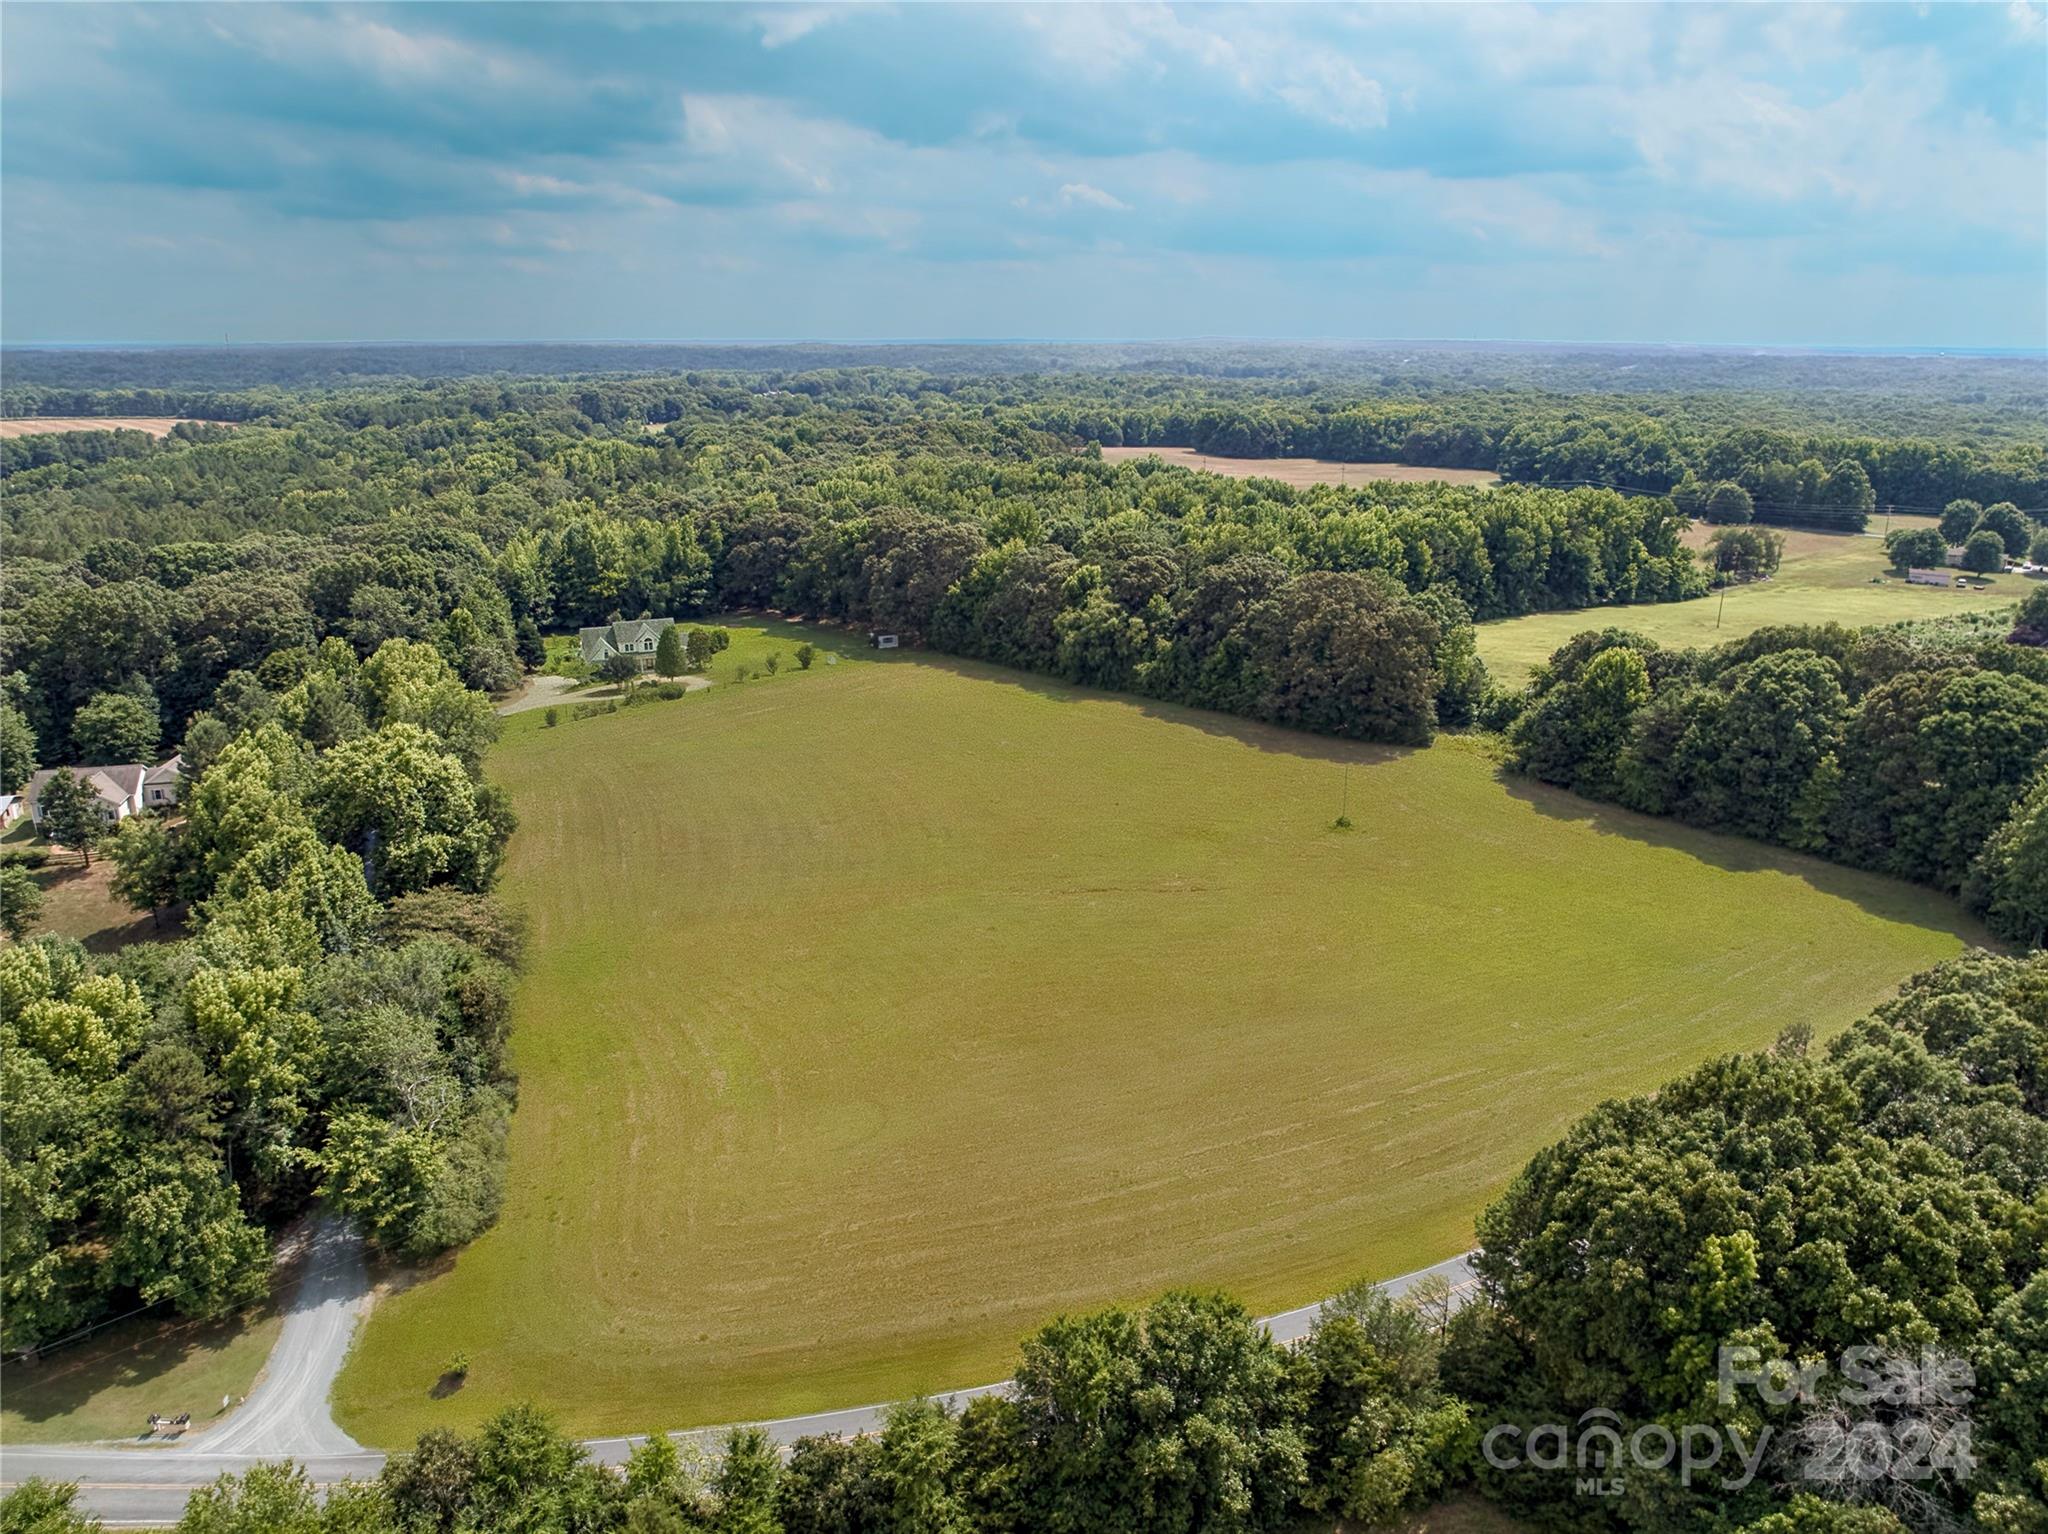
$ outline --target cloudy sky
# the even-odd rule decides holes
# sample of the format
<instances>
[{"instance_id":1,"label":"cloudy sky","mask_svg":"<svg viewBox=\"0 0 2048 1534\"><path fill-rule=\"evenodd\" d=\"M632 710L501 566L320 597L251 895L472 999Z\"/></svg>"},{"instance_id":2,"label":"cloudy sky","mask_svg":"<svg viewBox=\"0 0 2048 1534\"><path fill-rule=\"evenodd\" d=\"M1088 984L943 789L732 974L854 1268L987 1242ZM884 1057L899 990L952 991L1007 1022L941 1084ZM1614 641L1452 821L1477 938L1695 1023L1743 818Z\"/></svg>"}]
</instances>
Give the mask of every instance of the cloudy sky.
<instances>
[{"instance_id":1,"label":"cloudy sky","mask_svg":"<svg viewBox=\"0 0 2048 1534\"><path fill-rule=\"evenodd\" d=\"M1630 340L1897 346L2041 346L2048 343L2048 42L2042 5L1127 6L50 6L14 1L0 11L0 329L8 340L1321 336Z\"/></svg>"}]
</instances>

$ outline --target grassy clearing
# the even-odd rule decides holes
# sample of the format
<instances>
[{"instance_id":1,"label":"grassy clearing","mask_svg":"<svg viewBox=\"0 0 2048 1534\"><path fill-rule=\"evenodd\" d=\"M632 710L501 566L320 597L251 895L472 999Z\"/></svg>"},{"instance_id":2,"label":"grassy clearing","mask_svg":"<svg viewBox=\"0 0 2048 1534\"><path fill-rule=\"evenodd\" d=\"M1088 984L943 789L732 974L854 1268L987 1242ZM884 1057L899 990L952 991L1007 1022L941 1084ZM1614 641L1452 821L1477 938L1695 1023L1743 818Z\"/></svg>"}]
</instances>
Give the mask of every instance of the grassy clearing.
<instances>
[{"instance_id":1,"label":"grassy clearing","mask_svg":"<svg viewBox=\"0 0 2048 1534\"><path fill-rule=\"evenodd\" d=\"M245 1316L209 1323L141 1320L119 1323L93 1338L54 1353L32 1367L11 1363L0 1370L0 1440L15 1444L82 1442L140 1437L152 1410L169 1416L190 1412L195 1433L219 1416L222 1395L245 1396L265 1363L281 1327L281 1315L271 1306Z\"/></svg>"},{"instance_id":2,"label":"grassy clearing","mask_svg":"<svg viewBox=\"0 0 2048 1534\"><path fill-rule=\"evenodd\" d=\"M136 941L173 939L183 935L181 910L167 911L155 922L148 912L138 912L111 892L113 865L106 857L95 857L89 869L74 852L52 850L51 862L32 874L45 897L33 930L53 933L81 941L90 952L104 955ZM51 848L25 816L8 829L0 844L8 849Z\"/></svg>"},{"instance_id":3,"label":"grassy clearing","mask_svg":"<svg viewBox=\"0 0 2048 1534\"><path fill-rule=\"evenodd\" d=\"M1394 1275L1465 1248L1475 1213L1532 1151L1602 1097L1649 1088L1715 1051L1763 1044L1794 1019L1831 1031L1977 931L1932 893L1501 780L1475 741L1408 753L1356 747L907 653L731 687L546 731L515 718L489 764L520 810L504 890L534 922L514 1041L522 1086L503 1221L441 1272L377 1308L336 1391L341 1422L362 1441L392 1446L526 1397L547 1402L580 1434L782 1415L1001 1377L1022 1334L1054 1314L1184 1283L1227 1286L1263 1312L1305 1302L1361 1274ZM460 1348L474 1363L462 1393L430 1399L441 1362ZM1347 775L1351 831L1332 829Z\"/></svg>"},{"instance_id":4,"label":"grassy clearing","mask_svg":"<svg viewBox=\"0 0 2048 1534\"><path fill-rule=\"evenodd\" d=\"M1573 635L1589 629L1617 626L1633 629L1670 647L1706 646L1738 639L1766 625L1833 622L1859 627L2004 606L2019 601L2032 586L2023 576L1994 577L1988 590L1911 587L1889 570L1880 536L1836 534L1790 530L1780 572L1770 580L1731 588L1724 601L1719 593L1686 602L1551 612L1479 625L1478 651L1498 680L1515 685ZM1930 517L1893 517L1892 527L1932 525ZM1711 529L1695 525L1687 542L1698 548ZM1883 519L1875 519L1872 530L1881 532Z\"/></svg>"}]
</instances>

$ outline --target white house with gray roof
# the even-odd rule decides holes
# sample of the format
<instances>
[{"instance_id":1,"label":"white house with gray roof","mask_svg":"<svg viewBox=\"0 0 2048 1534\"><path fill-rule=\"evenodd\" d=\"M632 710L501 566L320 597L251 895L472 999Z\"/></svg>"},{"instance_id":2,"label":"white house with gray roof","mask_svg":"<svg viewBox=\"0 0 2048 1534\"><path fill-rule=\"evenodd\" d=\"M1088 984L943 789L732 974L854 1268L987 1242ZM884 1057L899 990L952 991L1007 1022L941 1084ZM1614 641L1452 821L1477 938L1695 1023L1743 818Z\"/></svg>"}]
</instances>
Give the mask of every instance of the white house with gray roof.
<instances>
[{"instance_id":1,"label":"white house with gray roof","mask_svg":"<svg viewBox=\"0 0 2048 1534\"><path fill-rule=\"evenodd\" d=\"M175 755L160 765L128 764L74 767L67 770L96 797L103 821L110 826L144 809L167 809L177 804L181 786L182 756ZM43 821L41 799L44 788L58 769L42 769L31 776L25 790L28 812L38 827Z\"/></svg>"},{"instance_id":2,"label":"white house with gray roof","mask_svg":"<svg viewBox=\"0 0 2048 1534\"><path fill-rule=\"evenodd\" d=\"M652 669L661 633L674 625L674 620L667 618L641 618L579 629L579 643L582 657L592 668L597 668L614 655L625 655L641 670Z\"/></svg>"}]
</instances>

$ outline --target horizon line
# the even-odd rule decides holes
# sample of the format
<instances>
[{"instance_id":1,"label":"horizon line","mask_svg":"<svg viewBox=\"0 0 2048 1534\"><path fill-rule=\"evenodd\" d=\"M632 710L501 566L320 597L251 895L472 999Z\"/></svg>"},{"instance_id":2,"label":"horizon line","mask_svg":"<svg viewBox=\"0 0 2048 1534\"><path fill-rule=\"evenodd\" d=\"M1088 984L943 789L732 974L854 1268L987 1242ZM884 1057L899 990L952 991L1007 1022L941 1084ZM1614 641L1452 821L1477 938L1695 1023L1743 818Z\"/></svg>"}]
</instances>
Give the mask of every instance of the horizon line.
<instances>
[{"instance_id":1,"label":"horizon line","mask_svg":"<svg viewBox=\"0 0 2048 1534\"><path fill-rule=\"evenodd\" d=\"M181 350L230 351L299 348L699 347L716 348L767 347L1081 347L1230 345L1275 347L1460 346L1539 349L1717 351L1760 353L1848 353L1885 356L1953 355L2039 357L2048 360L2048 343L2030 344L1795 342L1664 340L1596 340L1548 338L1353 336L1297 337L1193 333L1185 336L1069 337L1028 336L722 337L502 337L483 339L417 338L301 338L281 340L0 340L0 350L100 350L111 351Z\"/></svg>"}]
</instances>

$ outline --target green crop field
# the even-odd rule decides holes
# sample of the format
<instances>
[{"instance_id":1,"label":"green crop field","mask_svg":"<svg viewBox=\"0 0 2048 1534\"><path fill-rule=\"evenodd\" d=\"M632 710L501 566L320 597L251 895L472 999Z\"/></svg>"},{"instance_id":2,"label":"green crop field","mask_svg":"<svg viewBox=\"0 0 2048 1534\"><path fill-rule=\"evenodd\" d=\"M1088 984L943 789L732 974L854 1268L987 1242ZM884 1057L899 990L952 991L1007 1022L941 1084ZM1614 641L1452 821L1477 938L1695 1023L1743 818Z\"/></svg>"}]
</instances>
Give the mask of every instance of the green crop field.
<instances>
[{"instance_id":1,"label":"green crop field","mask_svg":"<svg viewBox=\"0 0 2048 1534\"><path fill-rule=\"evenodd\" d=\"M530 1397L582 1434L782 1415L1001 1377L1022 1334L1057 1313L1186 1284L1226 1286L1262 1312L1309 1302L1356 1276L1400 1273L1467 1248L1476 1212L1532 1152L1601 1098L1650 1088L1716 1051L1763 1044L1798 1019L1829 1032L1977 934L1949 902L1914 888L1502 781L1481 745L1450 738L1421 753L1357 747L922 655L844 661L551 728L519 715L488 763L521 815L503 888L533 921L514 1044L522 1081L506 1210L497 1229L374 1311L336 1391L339 1419L364 1442L389 1446ZM472 1360L466 1388L439 1401L429 1391L458 1349ZM748 624L750 651L799 631Z\"/></svg>"},{"instance_id":2,"label":"green crop field","mask_svg":"<svg viewBox=\"0 0 2048 1534\"><path fill-rule=\"evenodd\" d=\"M1766 625L1834 622L1854 627L1918 619L2009 605L2023 598L2033 584L2018 574L1992 578L1988 588L1966 590L1911 586L1888 568L1881 537L1789 531L1781 570L1771 579L1730 588L1724 601L1719 593L1685 602L1551 612L1481 624L1478 628L1478 651L1498 681L1519 687L1531 669L1578 632L1612 626L1631 628L1667 646L1707 646L1740 638ZM1894 517L1893 527L1932 525L1931 517ZM1696 525L1693 535L1712 531Z\"/></svg>"}]
</instances>

